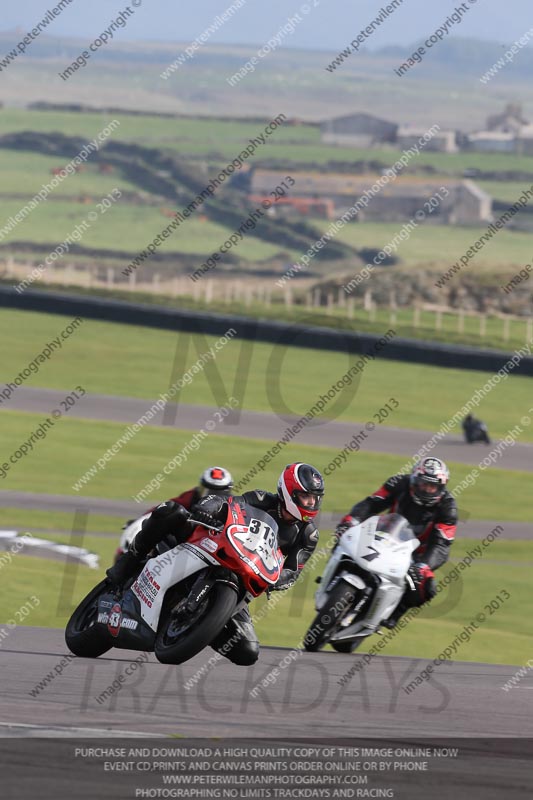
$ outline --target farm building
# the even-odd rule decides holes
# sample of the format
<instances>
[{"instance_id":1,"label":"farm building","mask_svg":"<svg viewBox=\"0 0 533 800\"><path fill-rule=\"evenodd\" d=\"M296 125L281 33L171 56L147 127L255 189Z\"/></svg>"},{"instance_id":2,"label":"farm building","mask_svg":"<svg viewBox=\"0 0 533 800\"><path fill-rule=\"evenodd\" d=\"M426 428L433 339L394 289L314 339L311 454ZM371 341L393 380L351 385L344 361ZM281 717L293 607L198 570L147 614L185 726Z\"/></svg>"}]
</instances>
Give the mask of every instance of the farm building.
<instances>
[{"instance_id":1,"label":"farm building","mask_svg":"<svg viewBox=\"0 0 533 800\"><path fill-rule=\"evenodd\" d=\"M320 124L321 140L324 144L328 144L359 147L367 147L386 142L394 143L399 125L365 113L355 113L325 121Z\"/></svg>"},{"instance_id":2,"label":"farm building","mask_svg":"<svg viewBox=\"0 0 533 800\"><path fill-rule=\"evenodd\" d=\"M524 155L533 155L533 125L528 125L522 127L516 137L515 148L515 152Z\"/></svg>"},{"instance_id":3,"label":"farm building","mask_svg":"<svg viewBox=\"0 0 533 800\"><path fill-rule=\"evenodd\" d=\"M424 149L427 151L453 153L458 152L457 139L457 135L455 131L447 130L440 130L425 144ZM397 145L403 149L409 149L412 145L417 145L427 132L427 130L408 127L400 127L397 134Z\"/></svg>"},{"instance_id":4,"label":"farm building","mask_svg":"<svg viewBox=\"0 0 533 800\"><path fill-rule=\"evenodd\" d=\"M515 152L516 140L515 134L511 132L491 131L482 131L467 135L467 149L471 151L482 152L504 152L511 153Z\"/></svg>"},{"instance_id":5,"label":"farm building","mask_svg":"<svg viewBox=\"0 0 533 800\"><path fill-rule=\"evenodd\" d=\"M398 178L372 193L367 206L358 213L354 221L404 222L412 218L418 210L425 210L424 203L439 193L443 180L431 182L425 177L410 176ZM380 176L368 176L313 172L291 173L296 183L289 194L294 205L307 198L323 202L328 200L332 203L335 216L339 217L351 208L360 197L373 186ZM490 220L492 211L492 199L473 182L466 180L448 180L445 185L450 195L444 197L445 191L440 193L443 197L432 213L426 215L426 222L436 221L445 224L468 225ZM253 169L250 182L250 197L255 201L268 197L272 188L282 182L286 173L281 171L261 169Z\"/></svg>"}]
</instances>

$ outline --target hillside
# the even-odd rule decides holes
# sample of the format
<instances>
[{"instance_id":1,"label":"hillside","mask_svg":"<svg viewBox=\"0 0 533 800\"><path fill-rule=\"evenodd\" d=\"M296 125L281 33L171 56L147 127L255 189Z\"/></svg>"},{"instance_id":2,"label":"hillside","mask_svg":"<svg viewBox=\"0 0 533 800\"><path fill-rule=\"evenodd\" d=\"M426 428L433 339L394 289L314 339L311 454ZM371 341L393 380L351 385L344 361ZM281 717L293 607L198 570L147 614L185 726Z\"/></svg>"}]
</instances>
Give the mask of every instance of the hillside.
<instances>
[{"instance_id":1,"label":"hillside","mask_svg":"<svg viewBox=\"0 0 533 800\"><path fill-rule=\"evenodd\" d=\"M424 60L423 69L415 70L401 80L394 76L393 69L416 48L416 42L406 48L388 48L372 53L362 51L349 59L333 74L325 69L338 53L280 49L261 61L260 67L233 88L227 81L256 51L256 47L204 45L190 61L165 80L160 76L176 59L189 43L116 43L87 69L81 70L66 83L58 79L58 73L76 58L85 43L82 39L66 39L50 37L43 34L23 59L2 74L0 101L13 106L44 100L52 102L71 103L215 116L274 116L281 111L309 120L319 120L361 109L395 121L423 125L429 120L448 127L472 130L481 126L505 93L514 101L523 102L526 115L533 120L533 103L529 90L532 58L531 48L524 48L517 59L484 87L478 79L502 54L501 43L487 43L458 38L442 42ZM9 52L14 43L14 35L0 34L0 53ZM349 43L347 31L346 42L339 42L339 51Z\"/></svg>"}]
</instances>

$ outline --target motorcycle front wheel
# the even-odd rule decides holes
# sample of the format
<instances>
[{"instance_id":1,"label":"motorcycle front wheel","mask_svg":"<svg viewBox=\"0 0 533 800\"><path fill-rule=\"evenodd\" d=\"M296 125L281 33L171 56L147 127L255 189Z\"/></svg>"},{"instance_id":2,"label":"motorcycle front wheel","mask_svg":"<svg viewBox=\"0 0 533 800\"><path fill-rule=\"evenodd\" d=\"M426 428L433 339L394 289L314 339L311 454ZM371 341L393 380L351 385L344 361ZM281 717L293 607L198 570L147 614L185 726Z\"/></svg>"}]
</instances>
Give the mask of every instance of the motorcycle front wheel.
<instances>
[{"instance_id":1,"label":"motorcycle front wheel","mask_svg":"<svg viewBox=\"0 0 533 800\"><path fill-rule=\"evenodd\" d=\"M176 604L169 604L162 614L154 648L155 655L161 663L180 664L190 659L211 643L221 631L234 613L237 603L237 592L228 584L216 583L193 613L189 612L185 609L186 597Z\"/></svg>"},{"instance_id":2,"label":"motorcycle front wheel","mask_svg":"<svg viewBox=\"0 0 533 800\"><path fill-rule=\"evenodd\" d=\"M74 655L81 657L95 658L107 652L112 646L108 633L97 624L99 598L104 592L109 591L109 582L105 580L99 583L81 602L73 613L67 624L65 632L65 640L68 647Z\"/></svg>"},{"instance_id":3,"label":"motorcycle front wheel","mask_svg":"<svg viewBox=\"0 0 533 800\"><path fill-rule=\"evenodd\" d=\"M353 606L356 594L356 589L341 580L330 594L326 604L318 613L306 634L303 642L305 650L309 652L316 652L327 644L347 610Z\"/></svg>"}]
</instances>

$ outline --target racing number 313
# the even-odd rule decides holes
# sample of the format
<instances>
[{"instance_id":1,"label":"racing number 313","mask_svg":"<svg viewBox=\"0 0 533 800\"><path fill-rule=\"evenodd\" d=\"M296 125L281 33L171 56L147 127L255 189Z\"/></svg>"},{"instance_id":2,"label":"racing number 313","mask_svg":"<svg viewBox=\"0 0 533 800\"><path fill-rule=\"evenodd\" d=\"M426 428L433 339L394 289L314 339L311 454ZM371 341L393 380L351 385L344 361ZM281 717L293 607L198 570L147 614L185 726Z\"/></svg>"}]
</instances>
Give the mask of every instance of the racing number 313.
<instances>
[{"instance_id":1,"label":"racing number 313","mask_svg":"<svg viewBox=\"0 0 533 800\"><path fill-rule=\"evenodd\" d=\"M249 531L254 534L258 535L265 540L268 547L273 548L275 541L275 537L273 529L262 521L254 518L250 522L249 527Z\"/></svg>"}]
</instances>

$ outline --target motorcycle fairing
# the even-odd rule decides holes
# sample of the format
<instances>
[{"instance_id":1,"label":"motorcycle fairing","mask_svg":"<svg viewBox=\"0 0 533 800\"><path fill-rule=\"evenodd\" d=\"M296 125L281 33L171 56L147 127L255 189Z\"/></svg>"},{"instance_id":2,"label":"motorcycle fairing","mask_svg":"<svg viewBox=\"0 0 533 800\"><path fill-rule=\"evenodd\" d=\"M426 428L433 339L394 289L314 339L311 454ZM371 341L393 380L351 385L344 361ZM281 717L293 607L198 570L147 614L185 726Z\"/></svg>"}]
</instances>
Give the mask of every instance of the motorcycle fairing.
<instances>
[{"instance_id":1,"label":"motorcycle fairing","mask_svg":"<svg viewBox=\"0 0 533 800\"><path fill-rule=\"evenodd\" d=\"M131 591L127 591L121 599L117 600L114 594L110 592L101 596L98 601L98 611L97 624L103 625L111 638L113 647L128 649L135 649L143 651L154 651L155 633L149 625L141 618L139 600Z\"/></svg>"},{"instance_id":2,"label":"motorcycle fairing","mask_svg":"<svg viewBox=\"0 0 533 800\"><path fill-rule=\"evenodd\" d=\"M125 596L131 593L138 599L141 617L150 627L153 631L157 631L158 624L165 593L172 586L180 582L209 565L220 563L208 553L193 545L186 543L178 545L170 551L150 559L130 589L126 592Z\"/></svg>"},{"instance_id":3,"label":"motorcycle fairing","mask_svg":"<svg viewBox=\"0 0 533 800\"><path fill-rule=\"evenodd\" d=\"M397 606L403 593L404 589L394 584L386 579L384 579L379 586L372 599L370 607L365 615L363 619L358 620L354 623L340 628L331 638L331 641L344 641L355 638L362 635L365 636L375 632L382 620L388 618Z\"/></svg>"},{"instance_id":4,"label":"motorcycle fairing","mask_svg":"<svg viewBox=\"0 0 533 800\"><path fill-rule=\"evenodd\" d=\"M403 539L395 533L390 535L381 531L383 517L375 516L358 525L353 526L344 533L338 546L360 566L369 571L387 578L394 583L402 583L409 568L413 551L420 545L415 536ZM399 515L385 515L389 518Z\"/></svg>"},{"instance_id":5,"label":"motorcycle fairing","mask_svg":"<svg viewBox=\"0 0 533 800\"><path fill-rule=\"evenodd\" d=\"M315 604L318 611L326 604L329 594L335 583L341 580L362 590L365 571L376 577L368 585L373 587L377 583L370 605L363 618L342 627L331 637L331 641L343 641L369 635L375 631L382 620L387 618L394 611L405 589L405 577L409 568L413 551L420 545L405 520L395 513L370 518L349 528L342 536L326 567L320 586L315 595ZM351 561L360 567L356 576L343 566L342 561Z\"/></svg>"},{"instance_id":6,"label":"motorcycle fairing","mask_svg":"<svg viewBox=\"0 0 533 800\"><path fill-rule=\"evenodd\" d=\"M255 597L277 582L281 573L283 558L278 546L277 535L277 525L274 519L266 512L251 506L230 496L227 500L227 514L224 532L209 529L207 542L205 529L200 526L191 535L189 542L210 552L219 564L227 568L238 572L247 591Z\"/></svg>"},{"instance_id":7,"label":"motorcycle fairing","mask_svg":"<svg viewBox=\"0 0 533 800\"><path fill-rule=\"evenodd\" d=\"M277 536L272 543L266 538L270 535L264 531L260 525L255 533L251 532L249 527L238 525L232 525L227 528L227 537L234 548L253 571L270 585L274 585L279 578L281 567L280 561L277 551ZM255 517L250 521L250 525L258 520Z\"/></svg>"},{"instance_id":8,"label":"motorcycle fairing","mask_svg":"<svg viewBox=\"0 0 533 800\"><path fill-rule=\"evenodd\" d=\"M261 592L265 584L273 585L279 578L282 565L282 557L277 545L277 527L275 521L265 512L235 503L231 496L228 500L227 526L225 532L207 528L199 524L194 530L186 543L180 544L172 549L149 560L129 591L139 600L141 618L156 632L165 594L169 588L208 566L221 566L232 569L244 561L249 571L250 575L241 574L245 588L255 596ZM258 524L255 538L249 528L248 516L252 516L251 523L255 518ZM228 542L236 551L233 556L227 550ZM256 575L256 585L251 585Z\"/></svg>"}]
</instances>

